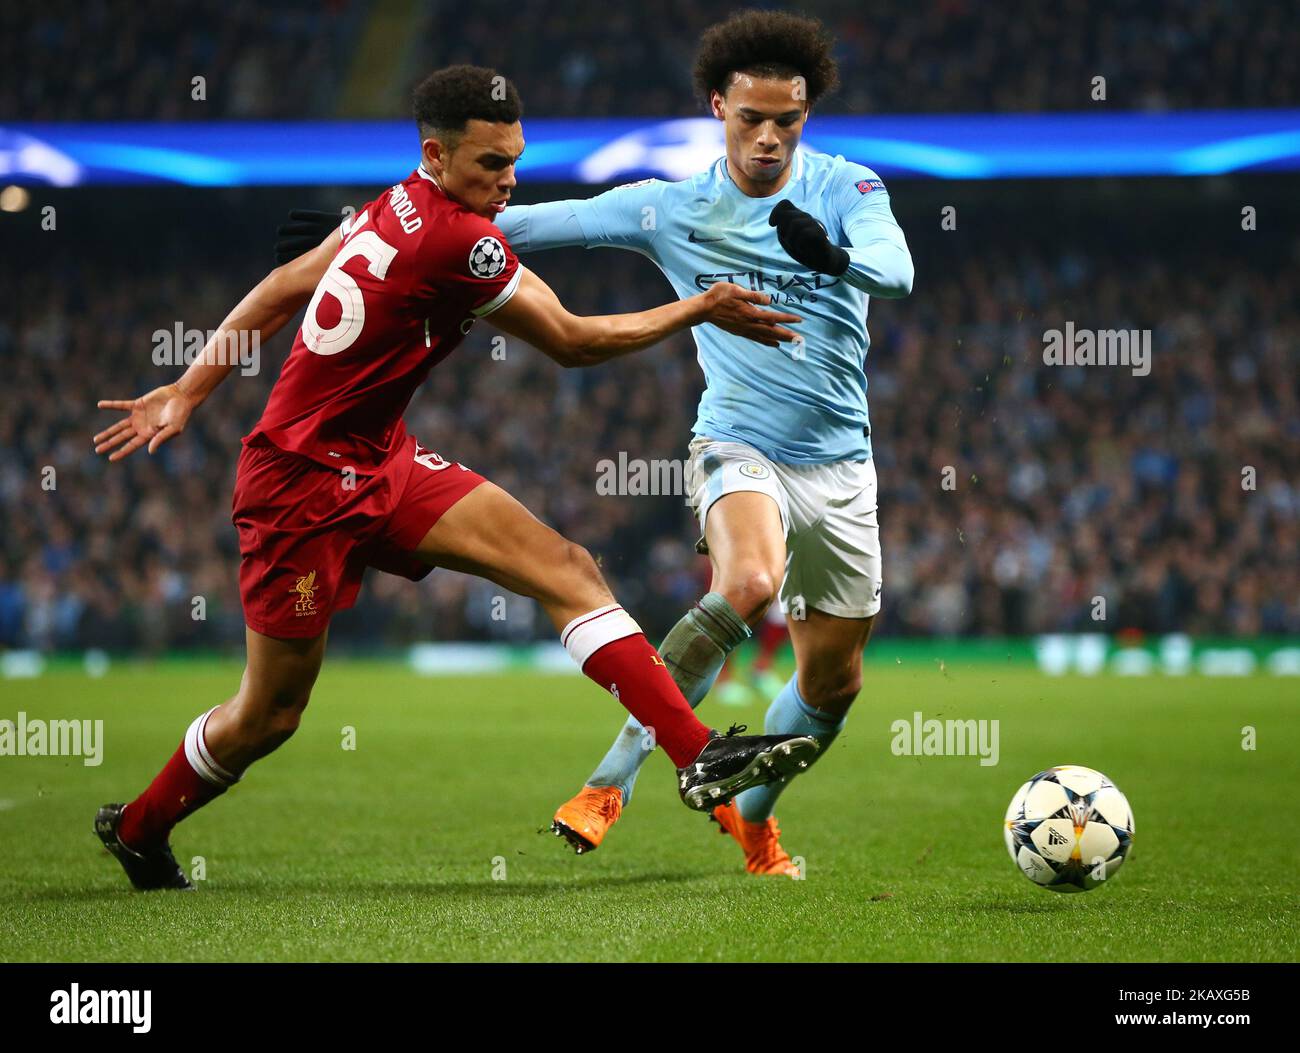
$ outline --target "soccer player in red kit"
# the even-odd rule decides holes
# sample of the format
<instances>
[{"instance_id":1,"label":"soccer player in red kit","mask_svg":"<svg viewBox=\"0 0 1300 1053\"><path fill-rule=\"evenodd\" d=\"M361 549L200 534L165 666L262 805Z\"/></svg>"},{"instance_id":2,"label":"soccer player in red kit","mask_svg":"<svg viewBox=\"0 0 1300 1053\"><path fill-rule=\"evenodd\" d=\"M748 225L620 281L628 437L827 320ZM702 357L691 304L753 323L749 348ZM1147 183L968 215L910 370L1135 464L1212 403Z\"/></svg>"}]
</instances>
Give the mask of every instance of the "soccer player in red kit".
<instances>
[{"instance_id":1,"label":"soccer player in red kit","mask_svg":"<svg viewBox=\"0 0 1300 1053\"><path fill-rule=\"evenodd\" d=\"M311 252L273 271L233 310L180 380L133 400L103 400L98 406L129 414L95 437L96 451L117 460L147 444L150 453L181 432L190 416L236 364L221 353L241 332L272 336L307 302L305 318L260 420L242 443L232 505L241 551L240 587L247 627L247 665L237 694L196 717L163 770L134 801L101 807L94 829L137 888L192 888L167 843L174 825L239 781L247 767L289 739L301 720L323 657L330 614L353 604L367 566L419 580L435 565L473 573L540 602L578 666L645 725L679 768L679 789L688 806L705 810L745 788L793 774L816 754L815 740L792 736L722 736L700 724L636 622L615 602L590 555L536 519L513 498L472 470L421 447L400 419L415 390L481 317L569 366L592 365L648 346L687 326L709 323L772 346L795 336L781 325L798 317L757 308L769 297L721 283L692 298L634 314L583 318L568 313L545 282L521 266L491 219L506 207L523 147L520 100L511 84L488 69L460 65L435 72L416 89L414 101L423 154L417 170L360 210Z\"/></svg>"}]
</instances>

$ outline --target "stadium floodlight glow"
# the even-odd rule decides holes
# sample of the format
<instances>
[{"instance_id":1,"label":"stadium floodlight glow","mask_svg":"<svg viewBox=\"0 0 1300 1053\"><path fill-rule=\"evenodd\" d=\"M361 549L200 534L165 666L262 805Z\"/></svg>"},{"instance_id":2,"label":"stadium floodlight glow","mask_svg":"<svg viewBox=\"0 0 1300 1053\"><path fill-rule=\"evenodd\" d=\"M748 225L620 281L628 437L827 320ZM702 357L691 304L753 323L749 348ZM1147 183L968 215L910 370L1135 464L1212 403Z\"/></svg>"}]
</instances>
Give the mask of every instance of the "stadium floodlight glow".
<instances>
[{"instance_id":1,"label":"stadium floodlight glow","mask_svg":"<svg viewBox=\"0 0 1300 1053\"><path fill-rule=\"evenodd\" d=\"M8 180L57 186L71 186L87 181L80 164L63 149L50 145L45 139L8 128L0 128L0 177Z\"/></svg>"},{"instance_id":2,"label":"stadium floodlight glow","mask_svg":"<svg viewBox=\"0 0 1300 1053\"><path fill-rule=\"evenodd\" d=\"M867 164L887 178L990 179L1125 176L1200 176L1245 171L1291 171L1300 169L1300 109L1163 113L977 114L963 115L813 116L804 135L804 147ZM15 183L54 185L164 183L199 186L282 185L376 185L390 182L413 168L419 151L415 130L408 121L357 122L231 122L127 124L15 124L0 128L0 177ZM724 152L721 122L706 117L658 121L650 119L525 119L528 150L518 167L521 176L532 182L573 182L603 185L649 176L678 180L705 169Z\"/></svg>"},{"instance_id":3,"label":"stadium floodlight glow","mask_svg":"<svg viewBox=\"0 0 1300 1053\"><path fill-rule=\"evenodd\" d=\"M30 192L24 187L13 185L9 185L0 190L0 211L7 212L20 212L26 209L30 202Z\"/></svg>"}]
</instances>

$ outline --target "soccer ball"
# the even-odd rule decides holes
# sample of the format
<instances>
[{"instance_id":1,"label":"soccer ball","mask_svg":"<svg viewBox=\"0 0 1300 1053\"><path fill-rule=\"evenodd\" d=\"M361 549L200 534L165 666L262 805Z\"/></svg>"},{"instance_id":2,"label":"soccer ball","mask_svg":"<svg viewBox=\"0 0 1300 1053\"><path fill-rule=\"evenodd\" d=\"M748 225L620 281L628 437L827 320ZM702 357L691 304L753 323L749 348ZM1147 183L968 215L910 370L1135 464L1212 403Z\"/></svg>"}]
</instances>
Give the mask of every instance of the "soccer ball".
<instances>
[{"instance_id":1,"label":"soccer ball","mask_svg":"<svg viewBox=\"0 0 1300 1053\"><path fill-rule=\"evenodd\" d=\"M1115 874L1131 849L1134 830L1133 812L1124 794L1102 773L1082 766L1066 765L1051 768L1034 776L1017 791L1007 811L1004 823L1005 842L1013 861L1028 879L1053 891L1070 893L1093 890Z\"/></svg>"}]
</instances>

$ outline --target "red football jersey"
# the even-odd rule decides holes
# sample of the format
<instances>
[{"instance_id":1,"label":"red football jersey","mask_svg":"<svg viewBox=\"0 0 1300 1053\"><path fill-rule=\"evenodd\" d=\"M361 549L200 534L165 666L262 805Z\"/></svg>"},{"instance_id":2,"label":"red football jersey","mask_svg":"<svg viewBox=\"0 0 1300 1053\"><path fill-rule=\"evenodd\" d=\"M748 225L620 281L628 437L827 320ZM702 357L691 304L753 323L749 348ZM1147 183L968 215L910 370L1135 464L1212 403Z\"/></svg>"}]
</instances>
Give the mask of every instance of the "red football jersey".
<instances>
[{"instance_id":1,"label":"red football jersey","mask_svg":"<svg viewBox=\"0 0 1300 1053\"><path fill-rule=\"evenodd\" d=\"M250 445L270 444L327 465L373 472L403 448L407 433L401 418L413 394L432 368L461 342L476 318L486 316L506 302L518 287L521 267L498 227L449 198L422 167L343 223L341 247L318 285L292 349L273 388L261 418L243 442Z\"/></svg>"}]
</instances>

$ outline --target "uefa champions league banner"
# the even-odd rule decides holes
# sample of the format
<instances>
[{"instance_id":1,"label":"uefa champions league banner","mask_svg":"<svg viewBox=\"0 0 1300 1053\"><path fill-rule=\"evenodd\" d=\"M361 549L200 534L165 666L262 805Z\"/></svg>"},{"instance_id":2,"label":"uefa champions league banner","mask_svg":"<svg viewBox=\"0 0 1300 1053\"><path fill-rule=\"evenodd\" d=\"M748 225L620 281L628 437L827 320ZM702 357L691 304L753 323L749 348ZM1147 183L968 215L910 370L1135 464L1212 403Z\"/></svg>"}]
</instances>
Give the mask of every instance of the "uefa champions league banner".
<instances>
[{"instance_id":1,"label":"uefa champions league banner","mask_svg":"<svg viewBox=\"0 0 1300 1053\"><path fill-rule=\"evenodd\" d=\"M1111 176L1189 176L1300 169L1300 109L1137 114L813 116L804 135L804 147L867 164L886 178L994 179ZM11 124L0 127L0 181L53 186L168 183L196 186L291 185L380 185L412 169L419 147L411 121L278 123L246 122L122 124ZM676 181L702 170L724 152L721 123L709 118L666 120L525 118L527 149L517 171L526 181L607 184L652 176Z\"/></svg>"}]
</instances>

